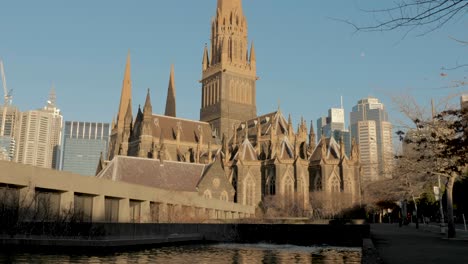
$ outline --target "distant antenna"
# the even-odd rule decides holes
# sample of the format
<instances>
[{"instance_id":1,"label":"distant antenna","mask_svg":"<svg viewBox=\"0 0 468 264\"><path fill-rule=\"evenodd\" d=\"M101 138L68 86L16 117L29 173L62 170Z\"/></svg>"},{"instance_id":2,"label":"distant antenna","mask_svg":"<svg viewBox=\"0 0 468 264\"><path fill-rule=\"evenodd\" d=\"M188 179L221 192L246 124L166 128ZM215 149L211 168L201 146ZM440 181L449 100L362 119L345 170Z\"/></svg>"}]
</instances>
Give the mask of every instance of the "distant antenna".
<instances>
[{"instance_id":1,"label":"distant antenna","mask_svg":"<svg viewBox=\"0 0 468 264\"><path fill-rule=\"evenodd\" d=\"M341 109L344 109L343 104L343 96L339 96L341 97Z\"/></svg>"},{"instance_id":2,"label":"distant antenna","mask_svg":"<svg viewBox=\"0 0 468 264\"><path fill-rule=\"evenodd\" d=\"M4 105L7 106L11 104L12 102L13 97L12 94L12 90L8 90L6 80L4 69L3 61L1 59L0 61L0 72L2 80L4 93Z\"/></svg>"}]
</instances>

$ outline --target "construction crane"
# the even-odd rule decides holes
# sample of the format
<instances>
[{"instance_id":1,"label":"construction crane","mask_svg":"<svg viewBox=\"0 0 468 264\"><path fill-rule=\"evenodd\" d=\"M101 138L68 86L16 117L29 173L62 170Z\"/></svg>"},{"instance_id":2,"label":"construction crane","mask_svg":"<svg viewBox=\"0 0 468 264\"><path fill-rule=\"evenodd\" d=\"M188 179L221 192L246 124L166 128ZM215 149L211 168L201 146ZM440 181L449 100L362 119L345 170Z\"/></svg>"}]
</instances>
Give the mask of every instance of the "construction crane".
<instances>
[{"instance_id":1,"label":"construction crane","mask_svg":"<svg viewBox=\"0 0 468 264\"><path fill-rule=\"evenodd\" d=\"M1 59L0 62L0 72L2 80L3 87L4 93L4 105L6 106L11 105L13 97L12 92L13 91L12 89L8 90L6 80L4 69L3 61Z\"/></svg>"}]
</instances>

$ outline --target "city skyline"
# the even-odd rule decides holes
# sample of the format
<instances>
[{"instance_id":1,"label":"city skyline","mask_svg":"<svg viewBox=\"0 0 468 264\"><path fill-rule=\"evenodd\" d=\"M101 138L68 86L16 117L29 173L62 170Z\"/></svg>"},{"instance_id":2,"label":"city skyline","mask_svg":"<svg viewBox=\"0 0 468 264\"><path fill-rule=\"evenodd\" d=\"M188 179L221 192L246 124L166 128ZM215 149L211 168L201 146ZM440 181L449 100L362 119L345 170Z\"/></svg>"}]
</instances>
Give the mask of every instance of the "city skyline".
<instances>
[{"instance_id":1,"label":"city skyline","mask_svg":"<svg viewBox=\"0 0 468 264\"><path fill-rule=\"evenodd\" d=\"M67 5L52 0L39 4L33 3L26 8L16 3L6 3L2 8L4 12L0 18L0 30L5 33L0 46L0 56L4 62L8 87L13 89L13 103L23 112L45 104L50 86L55 85L57 94L57 104L67 120L111 121L118 102L127 51L132 54L133 105L134 113L150 87L154 113L160 114L164 112L167 85L171 64L175 64L175 81L177 88L178 116L191 119L199 119L201 87L202 49L209 40L209 18L214 16L213 8L214 0L200 3L179 0L166 3L141 2L137 5L126 5L118 1L110 5L86 2ZM464 71L441 71L442 66L450 67L457 64L465 48L448 36L457 36L468 22L462 18L430 34L417 37L411 34L402 40L404 32L368 33L353 34L353 28L330 18L349 19L358 23L373 23L358 9L370 4L343 1L341 9L336 9L334 4L322 3L319 8L306 1L300 1L292 5L285 3L267 3L260 1L247 1L242 4L249 22L249 42L255 42L258 74L257 93L262 97L257 101L258 115L275 110L279 104L285 113L291 113L295 124L303 114L306 120L316 120L325 110L340 104L340 96L344 97L345 115L347 119L352 106L361 98L371 95L377 97L387 105L392 119L399 117L394 113L389 96L409 88L418 99L427 105L431 97L441 97L453 92L449 89L435 89L452 85L452 81L465 79ZM292 90L291 94L283 93L283 89ZM443 54L435 51L444 50Z\"/></svg>"}]
</instances>

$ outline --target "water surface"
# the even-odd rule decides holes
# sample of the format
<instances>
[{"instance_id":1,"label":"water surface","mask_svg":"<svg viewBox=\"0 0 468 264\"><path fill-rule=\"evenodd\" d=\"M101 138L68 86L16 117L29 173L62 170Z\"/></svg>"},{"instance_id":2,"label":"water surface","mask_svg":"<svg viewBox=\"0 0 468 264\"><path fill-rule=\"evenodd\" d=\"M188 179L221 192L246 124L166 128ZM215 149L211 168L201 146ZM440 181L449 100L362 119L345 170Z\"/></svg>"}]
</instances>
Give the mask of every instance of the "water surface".
<instances>
[{"instance_id":1,"label":"water surface","mask_svg":"<svg viewBox=\"0 0 468 264\"><path fill-rule=\"evenodd\" d=\"M76 255L72 254L33 253L0 253L0 263L82 263L113 263L117 264L136 263L165 263L181 263L185 264L194 263L206 264L223 263L241 264L242 263L250 264L261 263L331 263L350 263L354 264L361 263L361 248L352 248L305 246L260 244L212 244L210 245L192 245L161 247L149 249L98 255L94 253L89 255L85 254Z\"/></svg>"}]
</instances>

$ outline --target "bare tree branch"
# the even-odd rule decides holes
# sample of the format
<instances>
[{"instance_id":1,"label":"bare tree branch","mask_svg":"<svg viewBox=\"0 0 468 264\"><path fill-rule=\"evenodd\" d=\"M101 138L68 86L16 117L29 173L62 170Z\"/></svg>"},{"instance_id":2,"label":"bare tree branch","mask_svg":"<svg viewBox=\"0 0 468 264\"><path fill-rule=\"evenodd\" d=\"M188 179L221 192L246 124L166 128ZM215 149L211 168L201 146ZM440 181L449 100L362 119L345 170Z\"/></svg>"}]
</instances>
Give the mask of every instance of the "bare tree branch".
<instances>
[{"instance_id":1,"label":"bare tree branch","mask_svg":"<svg viewBox=\"0 0 468 264\"><path fill-rule=\"evenodd\" d=\"M407 33L417 28L424 28L422 35L429 33L442 27L449 21L462 16L468 12L468 0L400 0L393 5L395 6L384 9L377 9L369 10L361 9L362 11L375 14L379 18L374 25L360 26L346 20L341 20L341 21L351 25L358 31L364 31L368 32L377 31L391 31L400 28L407 28L409 29Z\"/></svg>"}]
</instances>

